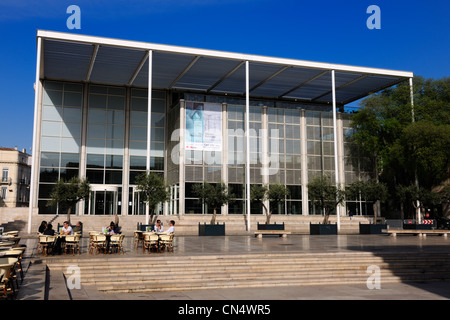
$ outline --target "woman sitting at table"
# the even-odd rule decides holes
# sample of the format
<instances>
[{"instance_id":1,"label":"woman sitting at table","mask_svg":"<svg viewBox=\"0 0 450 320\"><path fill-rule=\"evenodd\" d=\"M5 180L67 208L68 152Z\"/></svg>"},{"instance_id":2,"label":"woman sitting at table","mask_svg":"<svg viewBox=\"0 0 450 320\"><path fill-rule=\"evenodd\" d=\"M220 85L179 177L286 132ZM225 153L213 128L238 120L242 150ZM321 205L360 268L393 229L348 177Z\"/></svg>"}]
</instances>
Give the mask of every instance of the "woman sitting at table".
<instances>
[{"instance_id":1,"label":"woman sitting at table","mask_svg":"<svg viewBox=\"0 0 450 320\"><path fill-rule=\"evenodd\" d=\"M52 224L48 224L47 227L43 233L44 235L48 235L53 236L55 235L55 230L52 229Z\"/></svg>"},{"instance_id":2,"label":"woman sitting at table","mask_svg":"<svg viewBox=\"0 0 450 320\"><path fill-rule=\"evenodd\" d=\"M114 222L111 221L110 225L111 226L107 227L107 233L111 235L117 234L121 234L120 233L117 227Z\"/></svg>"}]
</instances>

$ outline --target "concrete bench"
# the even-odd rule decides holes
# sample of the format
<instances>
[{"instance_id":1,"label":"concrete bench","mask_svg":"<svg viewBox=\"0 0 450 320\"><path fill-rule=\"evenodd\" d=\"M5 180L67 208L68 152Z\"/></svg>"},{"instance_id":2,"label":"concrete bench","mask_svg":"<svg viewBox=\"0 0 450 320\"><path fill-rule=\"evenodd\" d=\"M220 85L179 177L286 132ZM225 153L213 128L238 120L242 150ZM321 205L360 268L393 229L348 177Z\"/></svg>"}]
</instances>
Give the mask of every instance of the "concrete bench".
<instances>
[{"instance_id":1,"label":"concrete bench","mask_svg":"<svg viewBox=\"0 0 450 320\"><path fill-rule=\"evenodd\" d=\"M440 235L446 237L450 232L450 230L435 230L437 229L431 230L426 230L406 229L383 229L382 232L384 232L388 234L393 237L394 237L398 234L411 234L415 235L424 236L424 237L429 234Z\"/></svg>"},{"instance_id":2,"label":"concrete bench","mask_svg":"<svg viewBox=\"0 0 450 320\"><path fill-rule=\"evenodd\" d=\"M255 236L259 238L262 238L263 235L277 235L281 237L287 237L288 234L292 234L291 233L290 231L280 230L259 230L255 231Z\"/></svg>"}]
</instances>

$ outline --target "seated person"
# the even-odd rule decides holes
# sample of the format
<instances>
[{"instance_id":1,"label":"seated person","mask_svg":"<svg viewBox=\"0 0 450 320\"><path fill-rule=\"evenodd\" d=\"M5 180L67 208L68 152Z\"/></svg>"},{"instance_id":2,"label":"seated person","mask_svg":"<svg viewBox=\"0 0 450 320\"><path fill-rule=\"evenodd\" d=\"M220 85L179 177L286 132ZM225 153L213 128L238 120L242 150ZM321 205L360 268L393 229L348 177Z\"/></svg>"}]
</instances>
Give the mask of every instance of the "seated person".
<instances>
[{"instance_id":1,"label":"seated person","mask_svg":"<svg viewBox=\"0 0 450 320\"><path fill-rule=\"evenodd\" d=\"M47 227L43 233L44 235L48 235L53 236L55 235L55 230L52 229L52 224L48 224Z\"/></svg>"},{"instance_id":2,"label":"seated person","mask_svg":"<svg viewBox=\"0 0 450 320\"><path fill-rule=\"evenodd\" d=\"M163 225L162 225L160 220L158 219L155 224L154 229L155 232L163 232L164 230Z\"/></svg>"},{"instance_id":3,"label":"seated person","mask_svg":"<svg viewBox=\"0 0 450 320\"><path fill-rule=\"evenodd\" d=\"M107 234L113 235L116 234L120 234L120 233L115 223L111 221L110 225L111 226L107 227Z\"/></svg>"},{"instance_id":4,"label":"seated person","mask_svg":"<svg viewBox=\"0 0 450 320\"><path fill-rule=\"evenodd\" d=\"M68 221L64 221L63 226L61 230L61 235L73 235L73 230L71 226L70 226Z\"/></svg>"},{"instance_id":5,"label":"seated person","mask_svg":"<svg viewBox=\"0 0 450 320\"><path fill-rule=\"evenodd\" d=\"M167 229L168 230L163 232L165 233L174 233L174 228L175 222L176 221L172 220L169 222L169 226L171 226Z\"/></svg>"},{"instance_id":6,"label":"seated person","mask_svg":"<svg viewBox=\"0 0 450 320\"><path fill-rule=\"evenodd\" d=\"M77 232L81 233L82 231L82 222L80 221L78 221L76 225L73 229L74 234L76 232Z\"/></svg>"},{"instance_id":7,"label":"seated person","mask_svg":"<svg viewBox=\"0 0 450 320\"><path fill-rule=\"evenodd\" d=\"M39 225L38 232L40 233L44 233L44 232L47 227L47 223L46 221L42 221L40 227Z\"/></svg>"}]
</instances>

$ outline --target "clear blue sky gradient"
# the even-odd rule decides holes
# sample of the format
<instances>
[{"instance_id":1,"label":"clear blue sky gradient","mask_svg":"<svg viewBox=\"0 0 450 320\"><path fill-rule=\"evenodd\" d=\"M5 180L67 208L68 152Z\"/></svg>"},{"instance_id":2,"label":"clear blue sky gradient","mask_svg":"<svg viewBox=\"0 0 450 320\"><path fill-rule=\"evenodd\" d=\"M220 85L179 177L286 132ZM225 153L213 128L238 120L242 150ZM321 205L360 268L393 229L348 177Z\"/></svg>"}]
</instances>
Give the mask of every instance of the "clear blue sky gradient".
<instances>
[{"instance_id":1,"label":"clear blue sky gradient","mask_svg":"<svg viewBox=\"0 0 450 320\"><path fill-rule=\"evenodd\" d=\"M450 75L450 2L446 0L412 1L400 0L296 1L276 0L121 0L68 1L62 0L20 0L10 1L0 0L0 29L1 35L0 64L1 76L0 80L1 116L0 146L24 148L29 152L32 145L35 70L36 58L36 29L66 32L156 43L305 60L409 71L427 78L442 78ZM69 30L66 25L67 15L66 10L73 3L81 8L81 30ZM369 30L365 24L370 15L365 12L370 5L378 5L381 10L381 30Z\"/></svg>"}]
</instances>

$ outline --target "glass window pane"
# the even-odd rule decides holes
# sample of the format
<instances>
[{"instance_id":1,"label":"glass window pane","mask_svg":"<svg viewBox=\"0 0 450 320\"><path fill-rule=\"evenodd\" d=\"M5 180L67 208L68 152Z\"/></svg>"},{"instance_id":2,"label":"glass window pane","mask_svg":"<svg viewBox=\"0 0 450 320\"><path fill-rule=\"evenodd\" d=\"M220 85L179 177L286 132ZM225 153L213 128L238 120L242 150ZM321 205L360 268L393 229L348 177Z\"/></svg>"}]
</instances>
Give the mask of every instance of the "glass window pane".
<instances>
[{"instance_id":1,"label":"glass window pane","mask_svg":"<svg viewBox=\"0 0 450 320\"><path fill-rule=\"evenodd\" d=\"M62 116L63 110L62 112L62 107L48 106L43 106L42 115L42 120L62 121Z\"/></svg>"},{"instance_id":2,"label":"glass window pane","mask_svg":"<svg viewBox=\"0 0 450 320\"><path fill-rule=\"evenodd\" d=\"M42 121L42 135L45 136L60 136L61 134L61 122L49 121Z\"/></svg>"},{"instance_id":3,"label":"glass window pane","mask_svg":"<svg viewBox=\"0 0 450 320\"><path fill-rule=\"evenodd\" d=\"M45 105L62 106L63 96L63 95L62 91L58 91L44 90L43 104Z\"/></svg>"},{"instance_id":4,"label":"glass window pane","mask_svg":"<svg viewBox=\"0 0 450 320\"><path fill-rule=\"evenodd\" d=\"M81 107L82 105L82 95L81 93L69 92L65 92L64 95L64 106L67 107Z\"/></svg>"},{"instance_id":5,"label":"glass window pane","mask_svg":"<svg viewBox=\"0 0 450 320\"><path fill-rule=\"evenodd\" d=\"M130 120L131 126L146 126L147 124L147 112L130 112L130 116L131 118ZM153 121L153 116L152 118L152 123Z\"/></svg>"},{"instance_id":6,"label":"glass window pane","mask_svg":"<svg viewBox=\"0 0 450 320\"><path fill-rule=\"evenodd\" d=\"M104 155L100 154L87 154L86 167L89 168L104 168Z\"/></svg>"},{"instance_id":7,"label":"glass window pane","mask_svg":"<svg viewBox=\"0 0 450 320\"><path fill-rule=\"evenodd\" d=\"M62 139L61 137L61 151L63 152L67 152L76 153L80 152L80 149L81 143L79 138L67 138L63 137Z\"/></svg>"},{"instance_id":8,"label":"glass window pane","mask_svg":"<svg viewBox=\"0 0 450 320\"><path fill-rule=\"evenodd\" d=\"M158 112L165 113L165 101L163 100L158 100L152 99L152 104L151 108L152 112Z\"/></svg>"},{"instance_id":9,"label":"glass window pane","mask_svg":"<svg viewBox=\"0 0 450 320\"><path fill-rule=\"evenodd\" d=\"M41 198L50 198L51 193L55 185L53 184L39 184L38 197Z\"/></svg>"},{"instance_id":10,"label":"glass window pane","mask_svg":"<svg viewBox=\"0 0 450 320\"><path fill-rule=\"evenodd\" d=\"M132 97L131 100L131 110L134 111L147 111L148 109L147 99L145 98L136 98Z\"/></svg>"},{"instance_id":11,"label":"glass window pane","mask_svg":"<svg viewBox=\"0 0 450 320\"><path fill-rule=\"evenodd\" d=\"M106 155L105 164L105 168L108 169L122 169L123 167L123 157L120 155Z\"/></svg>"},{"instance_id":12,"label":"glass window pane","mask_svg":"<svg viewBox=\"0 0 450 320\"><path fill-rule=\"evenodd\" d=\"M97 109L90 109L88 113L88 123L105 123L106 121L106 112L105 110Z\"/></svg>"},{"instance_id":13,"label":"glass window pane","mask_svg":"<svg viewBox=\"0 0 450 320\"><path fill-rule=\"evenodd\" d=\"M130 129L130 140L137 140L146 141L147 139L147 128L145 127L138 127L132 126Z\"/></svg>"},{"instance_id":14,"label":"glass window pane","mask_svg":"<svg viewBox=\"0 0 450 320\"><path fill-rule=\"evenodd\" d=\"M112 109L123 110L125 106L125 98L122 96L110 96L112 95L108 96L108 109Z\"/></svg>"},{"instance_id":15,"label":"glass window pane","mask_svg":"<svg viewBox=\"0 0 450 320\"><path fill-rule=\"evenodd\" d=\"M99 184L103 184L104 171L102 170L86 170L86 177L89 182L90 183Z\"/></svg>"},{"instance_id":16,"label":"glass window pane","mask_svg":"<svg viewBox=\"0 0 450 320\"><path fill-rule=\"evenodd\" d=\"M69 167L78 168L79 166L79 154L77 153L61 153L61 167Z\"/></svg>"},{"instance_id":17,"label":"glass window pane","mask_svg":"<svg viewBox=\"0 0 450 320\"><path fill-rule=\"evenodd\" d=\"M124 151L124 147L123 140L106 140L106 144L105 153L109 154L122 155Z\"/></svg>"},{"instance_id":18,"label":"glass window pane","mask_svg":"<svg viewBox=\"0 0 450 320\"><path fill-rule=\"evenodd\" d=\"M59 173L59 170L54 168L41 168L40 170L40 174L39 181L42 182L57 182Z\"/></svg>"},{"instance_id":19,"label":"glass window pane","mask_svg":"<svg viewBox=\"0 0 450 320\"><path fill-rule=\"evenodd\" d=\"M123 125L124 123L124 113L123 111L115 110L108 110L107 113L107 123L110 124L119 124Z\"/></svg>"},{"instance_id":20,"label":"glass window pane","mask_svg":"<svg viewBox=\"0 0 450 320\"><path fill-rule=\"evenodd\" d=\"M80 138L81 136L81 124L79 123L77 123L63 122L62 129L62 136L65 137L73 137Z\"/></svg>"},{"instance_id":21,"label":"glass window pane","mask_svg":"<svg viewBox=\"0 0 450 320\"><path fill-rule=\"evenodd\" d=\"M105 153L105 140L93 139L88 139L87 144L87 152L92 153Z\"/></svg>"},{"instance_id":22,"label":"glass window pane","mask_svg":"<svg viewBox=\"0 0 450 320\"><path fill-rule=\"evenodd\" d=\"M109 139L121 139L121 141L124 137L124 126L116 125L108 125L106 129L106 138Z\"/></svg>"},{"instance_id":23,"label":"glass window pane","mask_svg":"<svg viewBox=\"0 0 450 320\"><path fill-rule=\"evenodd\" d=\"M82 114L81 109L77 108L64 108L63 113L63 120L69 122L76 122L81 123L82 119Z\"/></svg>"},{"instance_id":24,"label":"glass window pane","mask_svg":"<svg viewBox=\"0 0 450 320\"><path fill-rule=\"evenodd\" d=\"M78 177L79 170L77 169L66 169L62 168L60 171L60 179L67 181L74 177Z\"/></svg>"},{"instance_id":25,"label":"glass window pane","mask_svg":"<svg viewBox=\"0 0 450 320\"><path fill-rule=\"evenodd\" d=\"M130 169L146 170L146 157L138 156L130 156Z\"/></svg>"},{"instance_id":26,"label":"glass window pane","mask_svg":"<svg viewBox=\"0 0 450 320\"><path fill-rule=\"evenodd\" d=\"M94 94L90 94L89 97L89 108L96 108L105 109L106 107L107 96L105 95Z\"/></svg>"},{"instance_id":27,"label":"glass window pane","mask_svg":"<svg viewBox=\"0 0 450 320\"><path fill-rule=\"evenodd\" d=\"M41 150L44 151L48 151L59 152L60 150L60 146L61 138L57 137L42 137L41 142Z\"/></svg>"},{"instance_id":28,"label":"glass window pane","mask_svg":"<svg viewBox=\"0 0 450 320\"><path fill-rule=\"evenodd\" d=\"M103 139L105 139L106 132L106 128L105 125L99 124L88 124L88 135L87 133L88 138Z\"/></svg>"},{"instance_id":29,"label":"glass window pane","mask_svg":"<svg viewBox=\"0 0 450 320\"><path fill-rule=\"evenodd\" d=\"M105 170L105 184L122 184L122 171Z\"/></svg>"},{"instance_id":30,"label":"glass window pane","mask_svg":"<svg viewBox=\"0 0 450 320\"><path fill-rule=\"evenodd\" d=\"M41 155L40 165L43 167L59 167L59 161L60 157L59 153L46 152L42 152Z\"/></svg>"}]
</instances>

